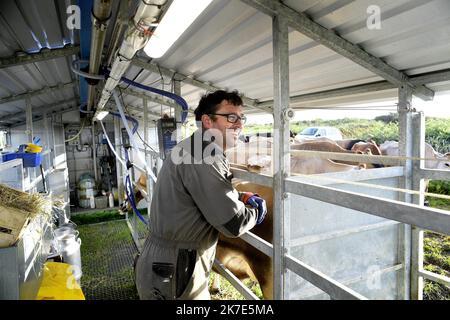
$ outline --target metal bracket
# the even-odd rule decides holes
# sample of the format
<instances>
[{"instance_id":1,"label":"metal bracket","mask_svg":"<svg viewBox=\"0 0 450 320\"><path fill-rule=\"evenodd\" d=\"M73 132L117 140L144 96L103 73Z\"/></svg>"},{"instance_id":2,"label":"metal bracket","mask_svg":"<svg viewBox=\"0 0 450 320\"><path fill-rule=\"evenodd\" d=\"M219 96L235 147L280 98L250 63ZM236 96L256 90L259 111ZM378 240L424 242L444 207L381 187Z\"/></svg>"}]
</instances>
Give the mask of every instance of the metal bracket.
<instances>
[{"instance_id":1,"label":"metal bracket","mask_svg":"<svg viewBox=\"0 0 450 320\"><path fill-rule=\"evenodd\" d=\"M402 102L404 103L397 103L397 109L398 113L403 112L416 112L416 109L411 106L411 103L407 102Z\"/></svg>"},{"instance_id":2,"label":"metal bracket","mask_svg":"<svg viewBox=\"0 0 450 320\"><path fill-rule=\"evenodd\" d=\"M293 109L292 108L288 108L283 111L283 118L285 121L289 121L293 119L295 115L295 113Z\"/></svg>"},{"instance_id":3,"label":"metal bracket","mask_svg":"<svg viewBox=\"0 0 450 320\"><path fill-rule=\"evenodd\" d=\"M108 17L104 19L99 19L99 18L95 16L93 9L91 11L91 17L93 26L99 30L101 31L105 31L107 29L109 21L112 15L112 10L110 13Z\"/></svg>"}]
</instances>

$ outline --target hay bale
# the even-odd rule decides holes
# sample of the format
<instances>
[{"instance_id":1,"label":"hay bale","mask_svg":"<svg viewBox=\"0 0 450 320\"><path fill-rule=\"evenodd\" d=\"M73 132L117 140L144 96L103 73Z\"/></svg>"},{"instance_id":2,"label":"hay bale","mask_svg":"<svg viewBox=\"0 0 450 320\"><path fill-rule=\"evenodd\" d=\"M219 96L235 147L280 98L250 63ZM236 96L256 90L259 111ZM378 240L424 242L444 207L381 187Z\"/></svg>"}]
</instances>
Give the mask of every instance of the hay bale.
<instances>
[{"instance_id":1,"label":"hay bale","mask_svg":"<svg viewBox=\"0 0 450 320\"><path fill-rule=\"evenodd\" d=\"M47 215L51 216L51 200L37 193L33 193L31 194L14 189L0 183L0 248L12 246L20 239L23 231L31 219L39 215Z\"/></svg>"},{"instance_id":2,"label":"hay bale","mask_svg":"<svg viewBox=\"0 0 450 320\"><path fill-rule=\"evenodd\" d=\"M16 243L20 238L24 230L30 219L30 213L26 211L17 209L10 207L6 207L0 204L0 248L10 247Z\"/></svg>"}]
</instances>

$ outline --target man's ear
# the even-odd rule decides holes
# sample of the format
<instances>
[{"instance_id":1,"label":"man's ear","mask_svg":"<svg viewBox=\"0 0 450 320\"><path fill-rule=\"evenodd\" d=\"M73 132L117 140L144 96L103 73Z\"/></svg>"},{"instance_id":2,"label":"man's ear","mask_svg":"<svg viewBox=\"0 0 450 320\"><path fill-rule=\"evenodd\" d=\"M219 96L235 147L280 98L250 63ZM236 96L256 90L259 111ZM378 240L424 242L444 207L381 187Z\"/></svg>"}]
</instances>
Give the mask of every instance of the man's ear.
<instances>
[{"instance_id":1,"label":"man's ear","mask_svg":"<svg viewBox=\"0 0 450 320\"><path fill-rule=\"evenodd\" d=\"M202 124L205 129L210 129L212 126L212 121L210 117L208 115L204 114L203 114L201 118Z\"/></svg>"}]
</instances>

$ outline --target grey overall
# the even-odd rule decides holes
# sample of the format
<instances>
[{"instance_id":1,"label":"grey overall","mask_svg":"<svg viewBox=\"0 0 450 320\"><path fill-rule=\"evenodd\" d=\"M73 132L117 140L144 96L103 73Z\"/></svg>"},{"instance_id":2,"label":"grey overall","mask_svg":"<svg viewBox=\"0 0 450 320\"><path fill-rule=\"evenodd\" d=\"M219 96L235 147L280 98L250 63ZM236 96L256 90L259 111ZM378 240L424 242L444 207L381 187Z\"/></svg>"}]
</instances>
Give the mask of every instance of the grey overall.
<instances>
[{"instance_id":1,"label":"grey overall","mask_svg":"<svg viewBox=\"0 0 450 320\"><path fill-rule=\"evenodd\" d=\"M150 234L138 259L135 268L137 290L141 299L210 299L208 288L208 281L215 255L219 232L229 237L238 237L255 226L257 217L257 210L246 206L239 199L239 192L232 187L229 164L222 151L212 142L204 142L200 129L190 137L179 143L172 151L172 155L165 160L159 174L152 199L149 225ZM215 156L203 162L205 154L210 154L211 147ZM184 159L185 163L179 163L180 157ZM200 140L200 148L197 147Z\"/></svg>"}]
</instances>

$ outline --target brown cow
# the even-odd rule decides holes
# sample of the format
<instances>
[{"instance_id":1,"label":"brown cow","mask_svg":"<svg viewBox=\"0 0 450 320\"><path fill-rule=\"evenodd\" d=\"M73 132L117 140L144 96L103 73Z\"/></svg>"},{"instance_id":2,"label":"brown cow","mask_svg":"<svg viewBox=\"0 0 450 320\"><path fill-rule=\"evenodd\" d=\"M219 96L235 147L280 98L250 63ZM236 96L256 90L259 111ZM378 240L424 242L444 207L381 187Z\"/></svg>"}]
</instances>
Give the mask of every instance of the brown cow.
<instances>
[{"instance_id":1,"label":"brown cow","mask_svg":"<svg viewBox=\"0 0 450 320\"><path fill-rule=\"evenodd\" d=\"M265 299L273 299L273 292L272 259L243 240L239 238L228 238L220 234L218 245L216 251L216 258L237 277L241 280L249 278L258 282L260 286ZM272 188L259 185L247 182L242 182L235 185L235 188L239 191L250 191L258 194L266 200L267 207L268 211L265 220L261 224L254 227L251 232L270 243L273 243L273 192ZM213 284L212 290L218 290L218 283L216 278Z\"/></svg>"},{"instance_id":2,"label":"brown cow","mask_svg":"<svg viewBox=\"0 0 450 320\"><path fill-rule=\"evenodd\" d=\"M382 155L381 151L379 147L376 143L371 141L366 141L368 142L358 142L353 145L351 149L351 151L355 152L359 151L366 154L369 149L371 153L373 155Z\"/></svg>"},{"instance_id":3,"label":"brown cow","mask_svg":"<svg viewBox=\"0 0 450 320\"><path fill-rule=\"evenodd\" d=\"M359 142L365 142L364 140L358 139L353 139L333 140L331 139L326 137L308 138L302 138L298 136L297 135L294 139L294 143L315 142L328 142L336 144L342 148L347 150L351 150L354 144L358 143Z\"/></svg>"},{"instance_id":4,"label":"brown cow","mask_svg":"<svg viewBox=\"0 0 450 320\"><path fill-rule=\"evenodd\" d=\"M271 175L273 171L272 164L272 149L271 142L266 138L262 138L245 143L240 143L236 147L226 151L226 155L230 162L239 165L247 167L249 171L267 174ZM366 166L358 163L344 163L344 161L339 162L308 155L291 155L291 172L301 174L315 174L331 172L358 170ZM344 150L331 141L310 141L303 143L290 145L292 150L310 150L336 152L353 153L352 151Z\"/></svg>"},{"instance_id":5,"label":"brown cow","mask_svg":"<svg viewBox=\"0 0 450 320\"><path fill-rule=\"evenodd\" d=\"M356 154L354 153L361 154L365 153L370 155L370 149L366 149L365 152L359 151L346 150L335 143L334 141L328 139L321 141L309 141L297 144L291 145L291 150L302 150L315 151L330 152L343 153ZM356 166L363 168L372 168L376 166L370 163L364 164L366 165L360 163L349 161L333 160L334 163L351 165ZM344 170L333 170L331 171L326 171L324 172L346 171Z\"/></svg>"},{"instance_id":6,"label":"brown cow","mask_svg":"<svg viewBox=\"0 0 450 320\"><path fill-rule=\"evenodd\" d=\"M272 264L270 258L247 243L239 238L228 238L220 234L216 252L216 258L237 277L242 280L249 278L258 282L266 299L272 299L272 290L273 286L272 277ZM271 243L273 239L272 234L273 218L272 214L273 200L272 202L273 193L272 188L246 182L234 183L234 187L239 191L250 191L258 194L266 200L268 212L263 223L254 227L252 232L267 241ZM142 188L146 190L147 179L145 175L141 174L137 182ZM135 188L135 198L137 204L143 199L142 194ZM121 210L131 210L128 203L121 204ZM217 277L214 281L212 290L219 290Z\"/></svg>"}]
</instances>

